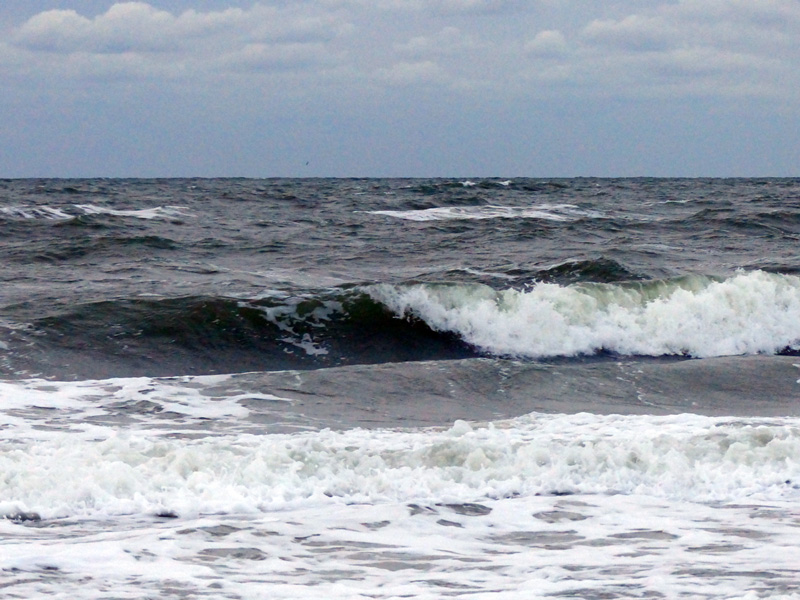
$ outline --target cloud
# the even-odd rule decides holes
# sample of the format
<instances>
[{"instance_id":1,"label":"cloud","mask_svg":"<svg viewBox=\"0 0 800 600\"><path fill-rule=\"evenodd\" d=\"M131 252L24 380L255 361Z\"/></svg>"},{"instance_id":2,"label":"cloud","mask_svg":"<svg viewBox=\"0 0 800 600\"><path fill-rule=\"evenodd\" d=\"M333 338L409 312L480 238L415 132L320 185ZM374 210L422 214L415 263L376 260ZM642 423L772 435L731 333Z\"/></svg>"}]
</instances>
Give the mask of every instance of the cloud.
<instances>
[{"instance_id":1,"label":"cloud","mask_svg":"<svg viewBox=\"0 0 800 600\"><path fill-rule=\"evenodd\" d=\"M331 14L302 5L272 6L257 4L248 9L235 8L205 13L189 10L176 15L143 2L123 2L112 5L106 12L92 18L85 17L72 10L50 10L35 15L13 32L4 54L29 52L31 67L56 72L63 76L96 76L103 73L132 76L155 76L195 75L229 69L233 71L284 69L315 63L328 64L336 52L327 52L323 45L353 30L351 25Z\"/></svg>"},{"instance_id":2,"label":"cloud","mask_svg":"<svg viewBox=\"0 0 800 600\"><path fill-rule=\"evenodd\" d=\"M407 55L416 56L423 56L449 54L468 48L472 44L465 37L461 30L452 26L448 26L431 35L421 35L415 36L404 42L395 44L395 48L400 52Z\"/></svg>"},{"instance_id":3,"label":"cloud","mask_svg":"<svg viewBox=\"0 0 800 600\"><path fill-rule=\"evenodd\" d=\"M436 0L426 3L428 9L441 14L494 14L505 13L518 7L520 2L513 0Z\"/></svg>"},{"instance_id":4,"label":"cloud","mask_svg":"<svg viewBox=\"0 0 800 600\"><path fill-rule=\"evenodd\" d=\"M492 55L494 44L467 33L456 27L447 26L428 35L419 35L393 45L393 49L397 54L407 60L425 61L423 60L447 61L450 67L456 70L463 66L480 64L483 58Z\"/></svg>"},{"instance_id":5,"label":"cloud","mask_svg":"<svg viewBox=\"0 0 800 600\"><path fill-rule=\"evenodd\" d=\"M294 43L272 44L259 42L246 45L238 51L226 54L217 62L222 71L242 71L246 72L273 71L277 69L283 69L294 70L333 61L333 56L327 52L324 45L320 43Z\"/></svg>"},{"instance_id":6,"label":"cloud","mask_svg":"<svg viewBox=\"0 0 800 600\"><path fill-rule=\"evenodd\" d=\"M668 49L676 43L680 36L674 24L660 16L655 17L638 15L631 15L619 21L609 20L595 20L588 24L582 32L583 39L592 45L608 47L631 51L656 51Z\"/></svg>"},{"instance_id":7,"label":"cloud","mask_svg":"<svg viewBox=\"0 0 800 600\"><path fill-rule=\"evenodd\" d=\"M560 31L554 30L546 30L540 32L531 40L525 43L525 51L530 55L543 58L552 57L562 57L569 51L569 47L565 37Z\"/></svg>"},{"instance_id":8,"label":"cloud","mask_svg":"<svg viewBox=\"0 0 800 600\"><path fill-rule=\"evenodd\" d=\"M92 18L71 10L49 10L37 14L7 33L0 43L0 72L45 79L107 79L144 77L158 80L189 79L228 86L227 76L248 75L281 77L293 72L295 88L313 93L317 84L350 89L355 84L403 87L441 85L442 89L522 95L675 96L679 95L797 97L800 79L796 65L800 63L800 4L794 0L685 0L649 3L622 0L610 8L587 0L561 3L550 0L304 0L293 2L263 0L248 6L205 11L170 12L155 1L119 2Z\"/></svg>"},{"instance_id":9,"label":"cloud","mask_svg":"<svg viewBox=\"0 0 800 600\"><path fill-rule=\"evenodd\" d=\"M726 98L746 96L768 98L797 98L800 80L795 64L800 64L800 3L781 0L685 0L675 3L660 3L646 9L613 18L593 18L569 33L544 29L524 45L531 61L522 71L525 82L551 85L558 81L585 94L613 95L635 97L673 97L700 96ZM558 93L559 88L538 87Z\"/></svg>"},{"instance_id":10,"label":"cloud","mask_svg":"<svg viewBox=\"0 0 800 600\"><path fill-rule=\"evenodd\" d=\"M422 13L434 16L474 16L502 14L523 9L528 3L523 0L327 0L328 3L336 3L337 5L355 7L359 10L377 11L389 11L399 13Z\"/></svg>"},{"instance_id":11,"label":"cloud","mask_svg":"<svg viewBox=\"0 0 800 600\"><path fill-rule=\"evenodd\" d=\"M200 14L190 10L177 17L142 2L126 2L112 5L107 12L91 19L82 16L73 10L51 10L36 15L20 27L12 39L16 45L34 51L61 53L85 52L94 53L153 52L175 49L188 40L214 34L221 29L236 26L243 20L243 11L234 9L212 14Z\"/></svg>"}]
</instances>

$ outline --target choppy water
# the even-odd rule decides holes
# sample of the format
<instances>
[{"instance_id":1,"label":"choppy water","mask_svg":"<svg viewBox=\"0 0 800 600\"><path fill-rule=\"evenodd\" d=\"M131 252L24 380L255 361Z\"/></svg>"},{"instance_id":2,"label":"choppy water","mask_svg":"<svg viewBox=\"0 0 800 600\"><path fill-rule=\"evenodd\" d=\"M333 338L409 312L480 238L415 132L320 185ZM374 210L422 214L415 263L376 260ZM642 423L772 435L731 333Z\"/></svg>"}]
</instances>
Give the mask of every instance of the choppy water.
<instances>
[{"instance_id":1,"label":"choppy water","mask_svg":"<svg viewBox=\"0 0 800 600\"><path fill-rule=\"evenodd\" d=\"M800 254L800 180L371 180L13 180L0 182L0 515L0 597L142 598L395 597L733 598L800 597L800 511Z\"/></svg>"}]
</instances>

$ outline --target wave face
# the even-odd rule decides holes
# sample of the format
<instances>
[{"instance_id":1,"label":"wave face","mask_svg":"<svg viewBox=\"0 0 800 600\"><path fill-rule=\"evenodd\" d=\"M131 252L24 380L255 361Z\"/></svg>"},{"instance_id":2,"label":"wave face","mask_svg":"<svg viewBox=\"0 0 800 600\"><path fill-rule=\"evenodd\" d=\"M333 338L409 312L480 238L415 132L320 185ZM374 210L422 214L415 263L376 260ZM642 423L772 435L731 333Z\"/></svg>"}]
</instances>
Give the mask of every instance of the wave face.
<instances>
[{"instance_id":1,"label":"wave face","mask_svg":"<svg viewBox=\"0 0 800 600\"><path fill-rule=\"evenodd\" d=\"M700 276L686 277L677 280L622 284L581 284L565 285L540 283L523 290L510 289L498 291L482 285L448 285L376 286L370 289L370 294L398 314L420 319L434 330L456 333L467 342L487 353L538 358L610 352L622 355L684 355L699 357L781 352L800 349L800 277L755 271L720 280Z\"/></svg>"},{"instance_id":2,"label":"wave face","mask_svg":"<svg viewBox=\"0 0 800 600\"><path fill-rule=\"evenodd\" d=\"M401 319L361 290L333 290L295 296L280 295L256 300L219 297L189 297L165 299L124 299L71 306L51 316L36 317L27 322L0 321L0 341L10 351L1 367L8 375L47 372L63 379L149 375L198 374L318 368L350 364L390 363L417 360L443 360L476 356L480 353L453 333L436 331L422 321Z\"/></svg>"}]
</instances>

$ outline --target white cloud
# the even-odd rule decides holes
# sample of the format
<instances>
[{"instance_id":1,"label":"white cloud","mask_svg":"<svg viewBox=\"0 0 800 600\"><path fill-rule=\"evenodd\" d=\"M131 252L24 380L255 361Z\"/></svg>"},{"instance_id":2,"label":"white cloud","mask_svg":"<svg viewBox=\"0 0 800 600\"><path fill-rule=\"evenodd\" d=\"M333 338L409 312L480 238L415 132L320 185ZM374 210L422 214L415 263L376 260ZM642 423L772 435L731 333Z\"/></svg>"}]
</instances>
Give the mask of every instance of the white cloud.
<instances>
[{"instance_id":1,"label":"white cloud","mask_svg":"<svg viewBox=\"0 0 800 600\"><path fill-rule=\"evenodd\" d=\"M525 43L525 51L530 55L543 58L554 57L562 57L569 51L569 47L566 38L560 31L554 30L546 30L540 32L531 40Z\"/></svg>"},{"instance_id":2,"label":"white cloud","mask_svg":"<svg viewBox=\"0 0 800 600\"><path fill-rule=\"evenodd\" d=\"M40 160L56 160L57 153L42 153L27 130L39 126L40 140L58 133L67 141L78 130L94 140L112 140L145 132L161 150L158 155L179 162L186 147L212 148L207 164L215 163L224 153L219 140L229 140L231 160L215 172L240 172L240 164L251 164L250 173L280 172L299 148L303 157L314 153L331 157L331 166L348 160L359 166L329 168L327 173L363 172L364 165L384 168L379 146L390 149L392 158L400 146L417 149L417 138L425 138L436 152L430 156L461 169L460 158L476 154L472 139L498 155L485 164L510 165L514 154L518 171L597 172L597 165L617 163L605 144L622 122L643 139L661 124L663 140L673 135L673 125L663 113L673 108L685 135L694 135L712 113L734 115L719 132L756 122L739 116L751 114L760 121L749 131L768 139L780 134L792 142L791 157L775 163L796 168L796 140L792 136L800 112L800 0L208 0L194 4L218 9L177 10L192 5L191 0L31 2L13 25L14 10L3 8L4 21L0 23L0 110L18 117L3 124L12 130L20 121L6 156L20 165L16 172L35 173ZM593 136L596 152L594 166L578 168L575 148ZM108 164L113 144L80 164ZM48 10L31 15L30 5L72 6L75 10ZM426 173L435 170L417 152L408 153ZM780 124L765 128L769 114L784 111ZM682 141L674 140L676 156L688 163ZM649 146L657 155L662 147L661 138ZM637 165L645 153L637 149L631 155ZM98 14L77 7L105 6ZM704 146L732 148L737 142ZM161 159L150 161L159 173ZM616 140L623 147L632 136Z\"/></svg>"},{"instance_id":3,"label":"white cloud","mask_svg":"<svg viewBox=\"0 0 800 600\"><path fill-rule=\"evenodd\" d=\"M405 42L395 44L395 48L401 53L414 56L425 56L435 54L449 54L462 49L471 45L465 39L465 37L461 30L455 27L448 26L431 35L421 35L415 36Z\"/></svg>"},{"instance_id":4,"label":"white cloud","mask_svg":"<svg viewBox=\"0 0 800 600\"><path fill-rule=\"evenodd\" d=\"M637 51L657 51L670 48L680 36L674 25L660 16L656 17L637 15L631 15L619 21L609 20L595 20L588 24L582 32L582 37L591 44L618 48L622 50Z\"/></svg>"},{"instance_id":5,"label":"white cloud","mask_svg":"<svg viewBox=\"0 0 800 600\"><path fill-rule=\"evenodd\" d=\"M316 62L327 64L339 53L326 50L324 45L352 31L352 26L346 21L307 5L295 5L280 7L257 4L249 9L232 8L220 11L203 13L191 10L176 15L143 2L121 2L113 5L104 13L90 19L72 10L49 10L34 16L12 33L5 54L29 52L29 69L49 71L64 76L97 76L99 72L111 75L117 64L120 74L131 76L155 76L194 75L218 71L225 68L262 70L291 68Z\"/></svg>"},{"instance_id":6,"label":"white cloud","mask_svg":"<svg viewBox=\"0 0 800 600\"><path fill-rule=\"evenodd\" d=\"M624 0L607 6L583 0L566 3L542 0L301 0L294 3L263 0L247 7L173 13L158 7L158 2L119 2L92 18L69 9L39 12L0 40L0 68L5 73L51 78L189 78L227 84L224 74L297 74L296 87L313 92L316 84L346 88L357 82L402 86L441 84L450 89L504 90L509 93L559 95L567 85L570 94L637 96L699 94L723 97L741 95L797 97L800 86L800 44L800 3L795 0L686 0L646 3Z\"/></svg>"},{"instance_id":7,"label":"white cloud","mask_svg":"<svg viewBox=\"0 0 800 600\"><path fill-rule=\"evenodd\" d=\"M29 50L60 53L84 52L99 53L145 52L172 50L189 40L213 34L221 29L238 26L243 20L244 12L238 9L231 9L220 13L204 14L188 11L177 17L142 2L126 2L112 5L107 12L91 19L82 16L73 10L51 10L36 15L20 27L12 38L13 43Z\"/></svg>"},{"instance_id":8,"label":"white cloud","mask_svg":"<svg viewBox=\"0 0 800 600\"><path fill-rule=\"evenodd\" d=\"M531 59L541 59L522 68L524 80L533 85L560 82L581 93L638 97L683 97L687 96L728 97L798 98L800 77L795 66L800 63L800 3L781 0L685 0L675 3L659 3L647 9L614 18L593 18L567 36L547 29L540 32L524 46ZM537 88L558 94L560 88Z\"/></svg>"},{"instance_id":9,"label":"white cloud","mask_svg":"<svg viewBox=\"0 0 800 600\"><path fill-rule=\"evenodd\" d=\"M262 71L272 71L278 69L294 69L323 64L331 60L333 56L326 52L324 45L319 43L296 43L282 44L252 43L235 52L230 53L222 57L218 62L218 66L224 70L253 72Z\"/></svg>"},{"instance_id":10,"label":"white cloud","mask_svg":"<svg viewBox=\"0 0 800 600\"><path fill-rule=\"evenodd\" d=\"M395 43L392 48L398 55L410 60L422 61L427 60L446 61L457 70L460 66L477 65L483 57L492 55L494 45L486 40L480 39L473 34L466 33L459 28L451 26L447 26L431 34L414 36L406 41Z\"/></svg>"},{"instance_id":11,"label":"white cloud","mask_svg":"<svg viewBox=\"0 0 800 600\"><path fill-rule=\"evenodd\" d=\"M503 13L517 8L522 2L512 0L436 0L426 3L433 11L446 14L492 14Z\"/></svg>"},{"instance_id":12,"label":"white cloud","mask_svg":"<svg viewBox=\"0 0 800 600\"><path fill-rule=\"evenodd\" d=\"M423 13L433 16L475 16L497 14L523 9L530 4L524 0L324 0L327 5L348 6L361 10L376 11L388 11L400 13Z\"/></svg>"}]
</instances>

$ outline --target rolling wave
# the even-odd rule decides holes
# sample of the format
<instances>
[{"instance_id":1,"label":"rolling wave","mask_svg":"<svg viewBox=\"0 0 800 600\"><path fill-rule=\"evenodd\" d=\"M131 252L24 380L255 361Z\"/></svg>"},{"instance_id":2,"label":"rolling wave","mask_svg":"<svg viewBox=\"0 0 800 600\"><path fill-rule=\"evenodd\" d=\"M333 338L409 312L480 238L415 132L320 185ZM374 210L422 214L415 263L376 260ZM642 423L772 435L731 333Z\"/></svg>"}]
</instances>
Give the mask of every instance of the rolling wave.
<instances>
[{"instance_id":1,"label":"rolling wave","mask_svg":"<svg viewBox=\"0 0 800 600\"><path fill-rule=\"evenodd\" d=\"M543 359L599 355L709 357L754 354L793 354L800 350L800 276L753 271L737 273L726 280L697 275L678 279L600 283L536 283L522 289L496 289L480 283L429 283L377 284L255 299L201 297L119 299L67 307L56 314L24 320L26 327L15 327L12 319L0 326L0 340L7 352L0 368L6 376L40 373L65 378L200 374L322 368L352 364L373 364L486 356Z\"/></svg>"},{"instance_id":2,"label":"rolling wave","mask_svg":"<svg viewBox=\"0 0 800 600\"><path fill-rule=\"evenodd\" d=\"M753 271L738 273L724 280L701 276L691 276L669 281L654 281L619 284L583 283L568 285L540 283L524 290L509 289L498 291L482 285L378 285L370 289L370 295L397 314L421 320L436 331L455 333L470 344L490 354L535 358L582 355L607 352L623 355L677 355L703 357L795 351L800 348L800 277Z\"/></svg>"},{"instance_id":3,"label":"rolling wave","mask_svg":"<svg viewBox=\"0 0 800 600\"><path fill-rule=\"evenodd\" d=\"M115 377L119 376L204 374L320 368L341 365L475 357L479 353L453 333L435 331L421 320L400 319L361 290L332 290L303 296L275 297L254 300L211 296L194 296L174 298L123 298L68 307L50 315L24 319L23 315L0 323L0 342L7 351L0 365L4 377L28 376L41 373L62 379Z\"/></svg>"}]
</instances>

